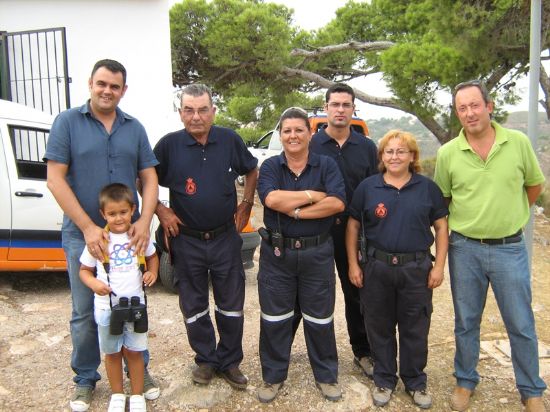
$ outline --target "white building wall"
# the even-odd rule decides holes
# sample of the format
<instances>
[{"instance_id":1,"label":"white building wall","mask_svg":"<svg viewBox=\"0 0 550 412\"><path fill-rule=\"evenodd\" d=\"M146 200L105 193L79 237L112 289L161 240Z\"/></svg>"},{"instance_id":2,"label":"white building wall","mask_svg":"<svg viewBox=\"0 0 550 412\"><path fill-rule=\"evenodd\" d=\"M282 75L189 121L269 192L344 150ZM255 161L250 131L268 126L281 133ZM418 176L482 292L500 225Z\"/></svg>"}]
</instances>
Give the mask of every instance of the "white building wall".
<instances>
[{"instance_id":1,"label":"white building wall","mask_svg":"<svg viewBox=\"0 0 550 412\"><path fill-rule=\"evenodd\" d=\"M169 29L169 0L0 0L0 30L10 32L44 29L55 27L66 27L68 62L68 73L72 80L70 86L70 99L73 107L82 105L89 98L88 81L94 62L104 58L110 58L121 62L126 68L128 89L120 105L123 110L140 120L144 125L153 144L166 133L182 126L173 110L172 97L170 34Z\"/></svg>"}]
</instances>

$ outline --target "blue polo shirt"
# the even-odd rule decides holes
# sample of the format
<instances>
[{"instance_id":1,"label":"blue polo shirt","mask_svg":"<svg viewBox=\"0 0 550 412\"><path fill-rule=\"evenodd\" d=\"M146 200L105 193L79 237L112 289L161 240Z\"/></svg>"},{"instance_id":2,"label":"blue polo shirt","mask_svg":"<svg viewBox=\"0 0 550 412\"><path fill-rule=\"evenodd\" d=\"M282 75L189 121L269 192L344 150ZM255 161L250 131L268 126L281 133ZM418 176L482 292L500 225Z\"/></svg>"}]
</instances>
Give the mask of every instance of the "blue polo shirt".
<instances>
[{"instance_id":1,"label":"blue polo shirt","mask_svg":"<svg viewBox=\"0 0 550 412\"><path fill-rule=\"evenodd\" d=\"M101 189L110 183L122 183L130 187L134 192L134 197L137 207L134 221L139 215L139 202L136 189L136 180L140 171L158 164L150 146L145 129L139 121L117 108L115 118L110 135L101 122L92 116L88 103L78 108L73 108L63 112L57 116L51 128L43 160L51 160L68 165L67 181L82 207L96 225L105 226L105 220L100 216L98 196ZM65 215L62 230L79 230L77 226Z\"/></svg>"},{"instance_id":2,"label":"blue polo shirt","mask_svg":"<svg viewBox=\"0 0 550 412\"><path fill-rule=\"evenodd\" d=\"M330 231L334 217L330 216L325 218L297 220L284 214L271 209L265 206L265 199L270 192L276 190L284 190L297 191L308 190L323 191L329 196L336 196L346 204L344 182L342 176L334 160L329 157L310 152L306 166L300 176L296 176L289 168L284 153L269 158L262 163L258 181L258 191L259 197L264 207L264 223L267 228L275 231L279 231L286 237L316 236Z\"/></svg>"},{"instance_id":3,"label":"blue polo shirt","mask_svg":"<svg viewBox=\"0 0 550 412\"><path fill-rule=\"evenodd\" d=\"M349 210L352 217L361 223L361 210L363 213L364 233L369 245L387 252L398 253L404 253L419 252L428 250L435 240L431 230L434 221L449 214L441 190L433 181L424 176L415 173L409 182L399 190L393 186L385 183L383 179L383 175L379 173L364 180L355 191Z\"/></svg>"},{"instance_id":4,"label":"blue polo shirt","mask_svg":"<svg viewBox=\"0 0 550 412\"><path fill-rule=\"evenodd\" d=\"M312 137L309 148L313 152L331 157L335 160L344 178L347 203L351 203L354 191L357 187L365 178L378 173L378 157L377 148L375 144L372 140L357 132L352 130L350 135L346 142L341 146L327 134L325 129L322 129Z\"/></svg>"},{"instance_id":5,"label":"blue polo shirt","mask_svg":"<svg viewBox=\"0 0 550 412\"><path fill-rule=\"evenodd\" d=\"M199 144L185 129L170 133L163 137L154 148L154 152L160 164L156 167L160 185L169 188L170 206L181 220L191 228L205 231L219 227L234 219L237 203L235 180L239 175L244 175L257 167L257 161L247 149L240 136L235 132L227 128L211 126L206 145Z\"/></svg>"}]
</instances>

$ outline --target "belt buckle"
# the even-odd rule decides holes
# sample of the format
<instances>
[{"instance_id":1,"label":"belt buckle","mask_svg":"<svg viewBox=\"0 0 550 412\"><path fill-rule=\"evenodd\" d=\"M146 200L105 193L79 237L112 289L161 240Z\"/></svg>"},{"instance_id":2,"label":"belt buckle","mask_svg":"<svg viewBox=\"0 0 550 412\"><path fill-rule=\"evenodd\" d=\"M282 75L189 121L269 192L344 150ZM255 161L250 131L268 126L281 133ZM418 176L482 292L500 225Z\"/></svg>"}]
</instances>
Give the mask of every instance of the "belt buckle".
<instances>
[{"instance_id":1,"label":"belt buckle","mask_svg":"<svg viewBox=\"0 0 550 412\"><path fill-rule=\"evenodd\" d=\"M298 249L302 248L302 244L300 240L298 239L297 239L294 244L294 248L297 249Z\"/></svg>"},{"instance_id":2,"label":"belt buckle","mask_svg":"<svg viewBox=\"0 0 550 412\"><path fill-rule=\"evenodd\" d=\"M210 232L204 232L203 235L203 240L210 240L211 236Z\"/></svg>"},{"instance_id":3,"label":"belt buckle","mask_svg":"<svg viewBox=\"0 0 550 412\"><path fill-rule=\"evenodd\" d=\"M402 261L402 257L400 255L390 254L387 257L387 263L393 266L400 265Z\"/></svg>"}]
</instances>

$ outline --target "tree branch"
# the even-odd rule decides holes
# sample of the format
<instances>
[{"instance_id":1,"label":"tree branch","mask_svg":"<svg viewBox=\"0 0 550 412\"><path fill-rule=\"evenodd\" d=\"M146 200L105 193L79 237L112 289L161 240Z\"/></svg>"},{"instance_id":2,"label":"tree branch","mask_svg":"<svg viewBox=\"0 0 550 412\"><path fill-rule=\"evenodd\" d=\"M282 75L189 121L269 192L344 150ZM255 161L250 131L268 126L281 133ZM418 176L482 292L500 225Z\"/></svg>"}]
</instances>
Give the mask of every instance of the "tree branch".
<instances>
[{"instance_id":1,"label":"tree branch","mask_svg":"<svg viewBox=\"0 0 550 412\"><path fill-rule=\"evenodd\" d=\"M243 62L237 66L227 70L222 74L215 79L215 82L218 82L222 80L230 75L243 69L246 67L251 65L251 63L249 62Z\"/></svg>"},{"instance_id":2,"label":"tree branch","mask_svg":"<svg viewBox=\"0 0 550 412\"><path fill-rule=\"evenodd\" d=\"M353 50L360 51L374 51L385 50L393 46L395 43L388 41L362 42L351 41L347 43L326 46L315 48L314 50L294 49L291 52L291 56L304 56L309 58L314 57L319 57L323 55L343 51Z\"/></svg>"}]
</instances>

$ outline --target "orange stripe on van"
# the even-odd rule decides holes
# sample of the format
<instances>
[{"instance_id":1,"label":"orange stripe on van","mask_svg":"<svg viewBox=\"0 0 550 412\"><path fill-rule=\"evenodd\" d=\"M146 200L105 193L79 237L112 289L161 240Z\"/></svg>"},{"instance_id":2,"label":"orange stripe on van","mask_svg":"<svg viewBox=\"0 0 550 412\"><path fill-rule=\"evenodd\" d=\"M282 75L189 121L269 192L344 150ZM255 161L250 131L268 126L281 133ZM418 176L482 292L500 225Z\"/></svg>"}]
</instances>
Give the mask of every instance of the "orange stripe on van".
<instances>
[{"instance_id":1,"label":"orange stripe on van","mask_svg":"<svg viewBox=\"0 0 550 412\"><path fill-rule=\"evenodd\" d=\"M19 271L66 271L67 269L66 260L56 261L12 261L0 260L0 272L4 271L12 271L16 272Z\"/></svg>"},{"instance_id":2,"label":"orange stripe on van","mask_svg":"<svg viewBox=\"0 0 550 412\"><path fill-rule=\"evenodd\" d=\"M59 248L18 248L10 247L8 254L8 259L16 261L19 260L64 260L65 256L63 250Z\"/></svg>"}]
</instances>

